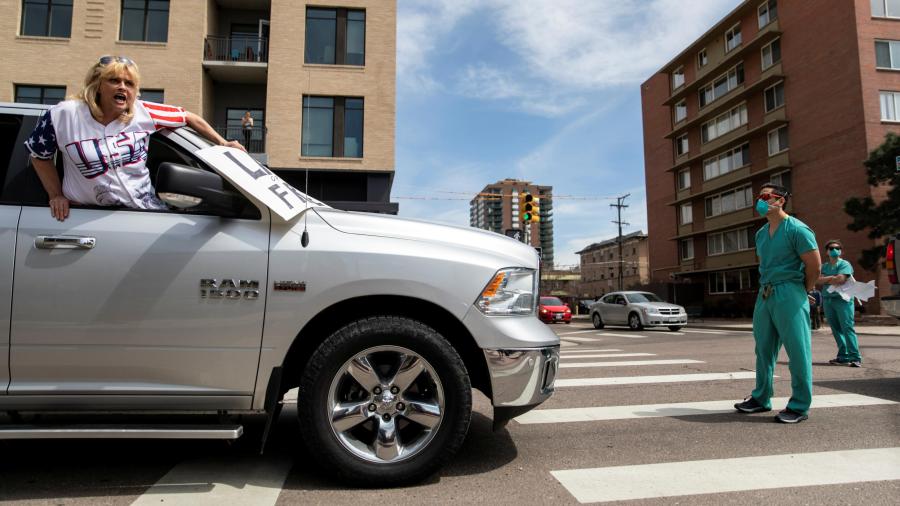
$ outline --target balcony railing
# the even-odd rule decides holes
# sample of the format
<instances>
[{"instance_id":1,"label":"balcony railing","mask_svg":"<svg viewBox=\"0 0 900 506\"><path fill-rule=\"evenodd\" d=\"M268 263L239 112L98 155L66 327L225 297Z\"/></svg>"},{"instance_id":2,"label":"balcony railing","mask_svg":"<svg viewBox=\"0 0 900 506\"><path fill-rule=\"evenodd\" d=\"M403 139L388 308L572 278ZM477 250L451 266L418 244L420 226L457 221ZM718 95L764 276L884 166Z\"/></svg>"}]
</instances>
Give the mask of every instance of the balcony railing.
<instances>
[{"instance_id":1,"label":"balcony railing","mask_svg":"<svg viewBox=\"0 0 900 506\"><path fill-rule=\"evenodd\" d=\"M265 153L265 139L266 135L265 128L260 126L255 126L249 133L249 142L246 134L240 125L232 127L224 127L218 126L214 129L227 140L237 140L246 148L249 153Z\"/></svg>"},{"instance_id":2,"label":"balcony railing","mask_svg":"<svg viewBox=\"0 0 900 506\"><path fill-rule=\"evenodd\" d=\"M207 36L205 40L203 61L245 62L260 63L266 63L268 59L268 39L257 37L227 37Z\"/></svg>"}]
</instances>

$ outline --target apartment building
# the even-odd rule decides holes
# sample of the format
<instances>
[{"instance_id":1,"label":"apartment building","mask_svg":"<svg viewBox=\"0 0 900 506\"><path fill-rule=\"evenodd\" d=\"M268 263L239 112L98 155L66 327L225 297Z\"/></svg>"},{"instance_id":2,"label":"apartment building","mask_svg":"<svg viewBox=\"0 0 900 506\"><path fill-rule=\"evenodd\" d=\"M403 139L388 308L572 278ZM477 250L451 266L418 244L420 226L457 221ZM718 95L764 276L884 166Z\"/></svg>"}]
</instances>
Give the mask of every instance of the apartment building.
<instances>
[{"instance_id":1,"label":"apartment building","mask_svg":"<svg viewBox=\"0 0 900 506\"><path fill-rule=\"evenodd\" d=\"M875 279L878 286L887 286L886 273L862 271L857 262L862 250L874 245L865 233L848 232L849 216L842 211L845 200L856 195L883 199L885 190L868 187L863 162L889 132L900 132L900 2L893 0L748 0L737 7L641 85L651 278L680 288L679 303L715 305L717 300L742 301L744 313L752 305L759 278L753 236L764 222L752 209L761 185L770 181L786 186L794 193L787 210L812 227L821 245L830 238L843 239L846 259L853 263L857 280ZM868 312L880 311L877 297L867 305ZM694 294L691 300L682 300L682 293Z\"/></svg>"},{"instance_id":2,"label":"apartment building","mask_svg":"<svg viewBox=\"0 0 900 506\"><path fill-rule=\"evenodd\" d=\"M141 98L182 106L203 116L227 138L242 141L253 156L267 164L293 185L338 208L396 214L398 205L389 201L394 172L396 35L396 0L331 0L325 3L288 0L0 0L0 50L6 55L0 62L0 102L53 103L79 90L88 68L102 55L125 55L137 62L142 75ZM241 118L248 110L255 122L247 140L241 127Z\"/></svg>"},{"instance_id":3,"label":"apartment building","mask_svg":"<svg viewBox=\"0 0 900 506\"><path fill-rule=\"evenodd\" d=\"M470 226L514 237L541 250L543 265L552 267L554 260L553 235L553 210L552 187L536 185L531 182L512 179L505 179L484 187L470 202ZM530 193L538 205L540 218L538 222L522 223L520 211L523 204L519 200L521 192Z\"/></svg>"},{"instance_id":4,"label":"apartment building","mask_svg":"<svg viewBox=\"0 0 900 506\"><path fill-rule=\"evenodd\" d=\"M575 253L580 256L581 283L579 291L583 297L594 298L620 289L620 280L622 289L634 289L646 285L650 282L649 255L649 242L648 235L639 230L622 236L622 253L620 257L619 241L617 237L592 244Z\"/></svg>"}]
</instances>

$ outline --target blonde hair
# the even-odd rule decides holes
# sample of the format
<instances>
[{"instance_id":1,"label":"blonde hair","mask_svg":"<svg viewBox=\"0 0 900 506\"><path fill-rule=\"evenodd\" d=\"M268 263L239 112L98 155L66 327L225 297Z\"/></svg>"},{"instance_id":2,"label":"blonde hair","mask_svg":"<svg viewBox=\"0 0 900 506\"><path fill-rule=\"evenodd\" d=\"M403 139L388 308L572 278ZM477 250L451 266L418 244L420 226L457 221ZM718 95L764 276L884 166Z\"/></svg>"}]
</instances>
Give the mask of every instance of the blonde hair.
<instances>
[{"instance_id":1,"label":"blonde hair","mask_svg":"<svg viewBox=\"0 0 900 506\"><path fill-rule=\"evenodd\" d=\"M97 62L90 68L85 78L82 90L71 98L85 102L90 109L93 117L99 121L104 117L103 112L99 104L99 90L101 82L106 79L123 74L130 75L131 79L135 84L135 101L139 91L140 81L140 74L137 65L132 61L126 62L114 57L108 64ZM134 114L133 103L119 116L118 120L127 124L132 120Z\"/></svg>"}]
</instances>

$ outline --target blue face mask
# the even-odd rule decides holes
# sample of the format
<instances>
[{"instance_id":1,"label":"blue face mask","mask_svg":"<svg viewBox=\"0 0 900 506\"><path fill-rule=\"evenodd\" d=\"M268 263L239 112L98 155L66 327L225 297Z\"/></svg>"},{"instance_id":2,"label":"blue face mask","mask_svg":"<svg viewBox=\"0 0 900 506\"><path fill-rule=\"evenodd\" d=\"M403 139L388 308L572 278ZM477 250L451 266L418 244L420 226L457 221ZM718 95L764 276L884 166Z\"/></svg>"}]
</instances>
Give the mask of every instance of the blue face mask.
<instances>
[{"instance_id":1,"label":"blue face mask","mask_svg":"<svg viewBox=\"0 0 900 506\"><path fill-rule=\"evenodd\" d=\"M764 216L768 213L769 209L769 205L767 201L761 200L757 200L755 207L756 211L762 216Z\"/></svg>"},{"instance_id":2,"label":"blue face mask","mask_svg":"<svg viewBox=\"0 0 900 506\"><path fill-rule=\"evenodd\" d=\"M841 254L841 250L839 249L832 249L828 251L830 257L836 258L840 256Z\"/></svg>"}]
</instances>

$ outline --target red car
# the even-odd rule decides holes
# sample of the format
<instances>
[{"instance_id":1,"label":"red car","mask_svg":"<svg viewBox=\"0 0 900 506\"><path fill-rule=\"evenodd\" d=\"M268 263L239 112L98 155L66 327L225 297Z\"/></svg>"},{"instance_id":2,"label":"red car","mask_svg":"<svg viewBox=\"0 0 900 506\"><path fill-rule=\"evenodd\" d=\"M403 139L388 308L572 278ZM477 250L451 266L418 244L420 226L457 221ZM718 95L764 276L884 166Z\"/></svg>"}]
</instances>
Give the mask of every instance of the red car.
<instances>
[{"instance_id":1,"label":"red car","mask_svg":"<svg viewBox=\"0 0 900 506\"><path fill-rule=\"evenodd\" d=\"M541 296L539 303L539 316L540 320L546 323L564 322L567 324L571 323L571 309L559 299L555 297L551 297Z\"/></svg>"}]
</instances>

